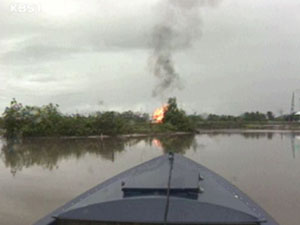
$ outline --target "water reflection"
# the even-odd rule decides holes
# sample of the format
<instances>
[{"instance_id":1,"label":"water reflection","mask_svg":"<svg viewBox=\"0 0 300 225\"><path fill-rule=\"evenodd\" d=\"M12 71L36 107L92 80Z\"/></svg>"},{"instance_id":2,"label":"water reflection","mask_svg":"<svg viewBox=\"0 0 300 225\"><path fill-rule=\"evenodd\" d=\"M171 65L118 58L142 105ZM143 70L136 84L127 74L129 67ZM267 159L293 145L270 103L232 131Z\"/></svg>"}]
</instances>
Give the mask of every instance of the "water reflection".
<instances>
[{"instance_id":1,"label":"water reflection","mask_svg":"<svg viewBox=\"0 0 300 225\"><path fill-rule=\"evenodd\" d=\"M300 144L300 132L236 131L225 132L209 132L194 136L166 136L142 138L80 139L50 139L0 140L0 194L1 198L0 205L0 220L8 225L19 224L31 224L39 218L93 186L123 171L166 152L171 151L181 153L218 173L237 186L273 215L281 224L294 225L299 224L299 207L295 207L300 201L300 166L299 162ZM17 177L11 175L17 173Z\"/></svg>"},{"instance_id":2,"label":"water reflection","mask_svg":"<svg viewBox=\"0 0 300 225\"><path fill-rule=\"evenodd\" d=\"M291 141L291 148L293 156L293 158L296 158L296 152L298 152L300 148L300 134L298 133L290 132L292 133L280 133L281 141L285 135L286 136L290 137ZM264 132L266 133L260 132L256 132L258 133L252 132L248 132L250 133L245 132L240 134L247 139L251 138L254 139L266 138L270 140L274 137L275 133L273 132Z\"/></svg>"},{"instance_id":3,"label":"water reflection","mask_svg":"<svg viewBox=\"0 0 300 225\"><path fill-rule=\"evenodd\" d=\"M291 137L291 144L292 148L293 158L296 158L296 152L299 152L300 148L300 135L298 134L292 133L290 137Z\"/></svg>"},{"instance_id":4,"label":"water reflection","mask_svg":"<svg viewBox=\"0 0 300 225\"><path fill-rule=\"evenodd\" d=\"M272 140L273 137L275 133L273 132L262 132L248 131L244 131L236 130L238 131L231 130L233 131L225 131L227 132L221 131L215 131L207 133L207 134L209 137L213 137L219 135L225 136L229 137L233 135L240 135L245 138L248 139L257 139L266 138L270 140Z\"/></svg>"},{"instance_id":5,"label":"water reflection","mask_svg":"<svg viewBox=\"0 0 300 225\"><path fill-rule=\"evenodd\" d=\"M188 150L193 149L195 152L197 149L201 149L206 146L198 139L199 143L198 144L194 135L185 135L183 136L168 136L150 137L126 138L90 139L56 139L52 138L46 139L29 139L19 140L19 139L3 141L0 157L6 167L10 169L13 175L24 168L28 168L32 166L39 166L49 170L52 170L58 167L61 160L72 158L80 159L87 154L92 154L105 160L114 161L116 153L124 151L127 148L135 147L141 143L142 146L159 148L164 153L170 152L170 151L183 154ZM237 135L241 136L246 139L258 139L265 138L268 140L272 140L275 134L272 132L268 132L218 133L214 132L200 135L198 137L205 135L213 140L220 136L224 137L228 136ZM292 150L293 158L296 158L297 152L300 152L300 133L280 133L281 140L285 137L290 138L290 145L292 146L287 148Z\"/></svg>"},{"instance_id":6,"label":"water reflection","mask_svg":"<svg viewBox=\"0 0 300 225\"><path fill-rule=\"evenodd\" d=\"M58 162L63 159L71 158L82 158L86 153L94 154L108 160L114 160L114 153L121 151L125 148L126 145L132 145L137 144L132 140L126 142L119 140L109 140L101 141L94 139L89 140L87 139L67 140L59 139L29 139L21 140L15 139L13 140L7 140L2 147L1 157L6 167L10 167L13 174L22 169L37 165L50 170L58 166Z\"/></svg>"},{"instance_id":7,"label":"water reflection","mask_svg":"<svg viewBox=\"0 0 300 225\"><path fill-rule=\"evenodd\" d=\"M164 153L166 153L171 152L184 154L185 152L191 148L193 148L195 151L197 148L197 143L195 138L194 135L185 135L178 138L178 136L163 136L156 138L152 139L151 144L162 149Z\"/></svg>"},{"instance_id":8,"label":"water reflection","mask_svg":"<svg viewBox=\"0 0 300 225\"><path fill-rule=\"evenodd\" d=\"M219 136L226 137L230 137L234 135L238 135L243 137L243 138L251 140L251 139L255 140L262 139L264 138L268 140L272 140L276 135L279 135L282 142L284 138L286 138L290 139L291 144L287 146L287 149L291 149L292 151L293 158L296 158L297 152L300 152L300 135L299 131L284 132L264 131L251 131L243 130L245 131L237 130L232 130L230 131L225 131L227 132L221 131L214 131L206 133L207 134L203 133L202 135L206 135L211 138L213 139L215 137ZM202 146L202 145L198 143L197 146Z\"/></svg>"},{"instance_id":9,"label":"water reflection","mask_svg":"<svg viewBox=\"0 0 300 225\"><path fill-rule=\"evenodd\" d=\"M244 138L251 139L249 138L253 139L268 138L266 139L272 140L272 139L274 135L274 133L272 132L264 132L266 133L259 132L255 133L257 132L248 132L250 133L244 132L246 133L241 133L241 134Z\"/></svg>"},{"instance_id":10,"label":"water reflection","mask_svg":"<svg viewBox=\"0 0 300 225\"><path fill-rule=\"evenodd\" d=\"M11 169L11 173L14 175L19 171L20 171L24 168L28 168L35 165L40 166L46 169L51 170L55 168L58 168L60 160L71 158L75 158L79 159L87 154L93 154L96 156L106 160L114 161L115 157L115 153L124 151L126 149L138 145L141 141L145 145L150 147L154 145L165 153L171 151L184 154L186 150L191 148L196 149L196 142L193 135L184 135L179 138L175 136L146 137L142 138L118 138L96 139L56 139L52 138L46 139L26 139L22 140L16 139L4 141L1 151L0 156L5 166Z\"/></svg>"}]
</instances>

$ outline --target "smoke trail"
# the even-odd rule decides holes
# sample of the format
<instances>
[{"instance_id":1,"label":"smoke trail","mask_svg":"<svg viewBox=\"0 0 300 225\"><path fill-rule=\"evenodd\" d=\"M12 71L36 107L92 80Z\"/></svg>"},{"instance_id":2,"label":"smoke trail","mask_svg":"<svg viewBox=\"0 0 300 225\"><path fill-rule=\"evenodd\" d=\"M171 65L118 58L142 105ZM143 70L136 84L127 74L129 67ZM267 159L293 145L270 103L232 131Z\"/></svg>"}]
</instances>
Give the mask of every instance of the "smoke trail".
<instances>
[{"instance_id":1,"label":"smoke trail","mask_svg":"<svg viewBox=\"0 0 300 225\"><path fill-rule=\"evenodd\" d=\"M201 36L201 18L199 12L199 8L203 6L215 6L220 0L162 0L157 8L160 18L158 24L154 27L152 40L153 52L150 58L150 64L151 72L158 78L158 82L152 93L154 97L159 95L163 97L165 92L174 90L175 89L181 89L182 85L179 74L176 72L172 55L175 50L182 49L190 47L195 40Z\"/></svg>"},{"instance_id":2,"label":"smoke trail","mask_svg":"<svg viewBox=\"0 0 300 225\"><path fill-rule=\"evenodd\" d=\"M152 58L152 71L157 78L158 78L159 82L153 91L152 96L156 96L160 94L163 95L163 92L168 89L172 89L175 87L180 88L180 81L179 76L176 72L174 66L172 58L172 46L171 46L173 39L174 33L173 35L173 30L169 27L164 25L160 25L155 28L153 38L154 50Z\"/></svg>"}]
</instances>

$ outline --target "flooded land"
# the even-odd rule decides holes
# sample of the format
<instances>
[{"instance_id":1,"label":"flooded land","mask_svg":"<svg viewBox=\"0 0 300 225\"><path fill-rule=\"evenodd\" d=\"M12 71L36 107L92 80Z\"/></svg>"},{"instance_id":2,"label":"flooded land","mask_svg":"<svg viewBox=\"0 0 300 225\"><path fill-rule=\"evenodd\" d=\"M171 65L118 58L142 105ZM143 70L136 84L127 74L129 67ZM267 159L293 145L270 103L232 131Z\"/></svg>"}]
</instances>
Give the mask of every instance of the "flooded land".
<instances>
[{"instance_id":1,"label":"flooded land","mask_svg":"<svg viewBox=\"0 0 300 225\"><path fill-rule=\"evenodd\" d=\"M0 138L0 218L1 224L12 225L20 224L29 225L76 196L103 181L127 169L170 151L177 152L200 163L224 177L243 191L268 212L282 225L298 225L300 220L299 212L300 208L300 135L288 132L251 132L217 133L209 133L192 136L187 135L175 136L121 138L93 139L57 139L53 138L14 140L8 141Z\"/></svg>"}]
</instances>

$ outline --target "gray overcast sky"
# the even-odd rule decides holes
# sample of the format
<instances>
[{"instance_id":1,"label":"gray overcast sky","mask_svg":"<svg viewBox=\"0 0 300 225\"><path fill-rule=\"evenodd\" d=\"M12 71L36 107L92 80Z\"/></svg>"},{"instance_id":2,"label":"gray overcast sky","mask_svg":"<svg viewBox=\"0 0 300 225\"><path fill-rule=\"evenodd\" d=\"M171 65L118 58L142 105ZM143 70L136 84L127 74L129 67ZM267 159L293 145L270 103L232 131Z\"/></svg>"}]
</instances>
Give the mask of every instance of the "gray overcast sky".
<instances>
[{"instance_id":1,"label":"gray overcast sky","mask_svg":"<svg viewBox=\"0 0 300 225\"><path fill-rule=\"evenodd\" d=\"M201 28L189 46L174 48L172 56L175 68L180 77L181 88L167 91L164 97L152 97L152 92L158 81L149 68L149 57L153 51L151 43L154 28L165 16L165 0L132 0L128 1L112 0L47 0L43 1L31 0L0 0L0 112L4 110L13 97L24 104L41 105L51 102L58 103L63 112L88 112L98 110L129 110L151 112L163 103L168 96L176 96L179 104L188 112L228 114L239 114L245 111L259 110L264 111L271 110L278 114L279 110L289 112L292 92L300 87L300 0L224 0L212 7L203 6L196 9L201 17L201 23L194 23L195 29Z\"/></svg>"}]
</instances>

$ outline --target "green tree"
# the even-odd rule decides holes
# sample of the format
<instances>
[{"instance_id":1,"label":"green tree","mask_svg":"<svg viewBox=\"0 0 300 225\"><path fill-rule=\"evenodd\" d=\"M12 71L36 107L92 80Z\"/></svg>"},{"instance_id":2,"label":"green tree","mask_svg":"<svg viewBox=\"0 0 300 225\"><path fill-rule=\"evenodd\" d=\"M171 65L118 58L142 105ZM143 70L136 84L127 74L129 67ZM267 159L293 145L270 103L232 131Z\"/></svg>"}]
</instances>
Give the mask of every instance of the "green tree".
<instances>
[{"instance_id":1,"label":"green tree","mask_svg":"<svg viewBox=\"0 0 300 225\"><path fill-rule=\"evenodd\" d=\"M274 112L269 111L268 110L267 115L268 120L274 120L275 118L274 114L272 113Z\"/></svg>"},{"instance_id":2,"label":"green tree","mask_svg":"<svg viewBox=\"0 0 300 225\"><path fill-rule=\"evenodd\" d=\"M120 117L119 113L111 111L107 111L109 112L106 112L99 114L97 119L96 120L96 126L100 135L101 133L105 134L109 134L112 135L120 133L123 133L125 128L125 121Z\"/></svg>"},{"instance_id":3,"label":"green tree","mask_svg":"<svg viewBox=\"0 0 300 225\"><path fill-rule=\"evenodd\" d=\"M12 138L18 136L19 134L20 129L22 125L22 122L21 111L23 107L22 104L18 103L14 97L10 104L10 107L6 107L6 108L3 114L4 124L4 128L6 131L5 136L9 138Z\"/></svg>"},{"instance_id":4,"label":"green tree","mask_svg":"<svg viewBox=\"0 0 300 225\"><path fill-rule=\"evenodd\" d=\"M266 115L263 113L261 113L257 111L255 112L247 112L242 115L243 120L248 121L266 121L267 119Z\"/></svg>"},{"instance_id":5,"label":"green tree","mask_svg":"<svg viewBox=\"0 0 300 225\"><path fill-rule=\"evenodd\" d=\"M177 105L176 98L169 98L168 102L168 106L167 111L166 111L164 116L163 123L169 124L173 126L177 131L194 131L194 127L191 121L187 116L185 112L181 109L179 109Z\"/></svg>"},{"instance_id":6,"label":"green tree","mask_svg":"<svg viewBox=\"0 0 300 225\"><path fill-rule=\"evenodd\" d=\"M4 121L2 117L0 117L0 129L4 127Z\"/></svg>"}]
</instances>

